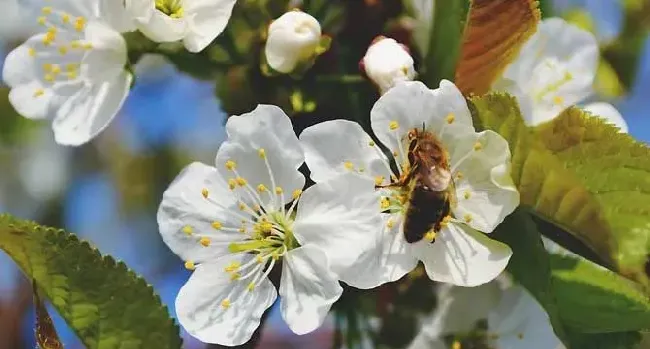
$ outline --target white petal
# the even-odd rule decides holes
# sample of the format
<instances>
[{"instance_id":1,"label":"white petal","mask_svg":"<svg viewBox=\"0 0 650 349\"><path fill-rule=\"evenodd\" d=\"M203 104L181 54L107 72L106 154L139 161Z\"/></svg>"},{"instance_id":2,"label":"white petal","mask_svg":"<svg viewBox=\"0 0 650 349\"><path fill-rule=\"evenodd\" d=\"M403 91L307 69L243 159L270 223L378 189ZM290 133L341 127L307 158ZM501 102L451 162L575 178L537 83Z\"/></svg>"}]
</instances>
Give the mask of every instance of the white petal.
<instances>
[{"instance_id":1,"label":"white petal","mask_svg":"<svg viewBox=\"0 0 650 349\"><path fill-rule=\"evenodd\" d=\"M585 106L584 109L589 112L593 115L599 117L603 119L608 123L612 124L620 129L624 133L628 133L628 126L623 117L614 106L608 103L600 102L595 102L597 103L592 103Z\"/></svg>"},{"instance_id":2,"label":"white petal","mask_svg":"<svg viewBox=\"0 0 650 349\"><path fill-rule=\"evenodd\" d=\"M163 239L170 249L184 260L199 263L213 259L228 252L228 243L242 238L240 233L214 229L212 223L217 222L221 223L222 228L236 228L240 226L240 220L236 201L226 184L214 167L195 162L186 167L170 185L163 195L157 216L160 232ZM210 247L205 247L199 242L202 237L210 238L211 242ZM207 198L203 196L205 188L207 192Z\"/></svg>"},{"instance_id":3,"label":"white petal","mask_svg":"<svg viewBox=\"0 0 650 349\"><path fill-rule=\"evenodd\" d=\"M116 76L123 73L125 64L127 63L127 47L123 36L111 28L97 22L92 22L87 25L85 33L86 40L92 43L93 47L83 58L82 71L83 76L93 81L102 81L112 79Z\"/></svg>"},{"instance_id":4,"label":"white petal","mask_svg":"<svg viewBox=\"0 0 650 349\"><path fill-rule=\"evenodd\" d=\"M392 173L388 165L388 161L379 148L357 123L346 120L334 120L317 124L306 129L300 134L300 141L304 149L306 162L311 172L311 177L316 183L337 175L351 172L344 166L347 161L354 166L353 170L358 172L363 168L362 174L372 177L381 176L388 182Z\"/></svg>"},{"instance_id":5,"label":"white petal","mask_svg":"<svg viewBox=\"0 0 650 349\"><path fill-rule=\"evenodd\" d=\"M51 90L48 89L37 80L17 86L10 90L9 97L9 101L17 112L24 117L32 119L48 119L51 115L51 110L50 106L54 96Z\"/></svg>"},{"instance_id":6,"label":"white petal","mask_svg":"<svg viewBox=\"0 0 650 349\"><path fill-rule=\"evenodd\" d=\"M373 41L362 60L363 64L363 69L370 80L378 86L382 94L396 85L405 81L410 81L414 79L416 74L414 67L414 61L409 52L405 47L393 39L384 37L379 37Z\"/></svg>"},{"instance_id":7,"label":"white petal","mask_svg":"<svg viewBox=\"0 0 650 349\"><path fill-rule=\"evenodd\" d=\"M43 35L37 35L24 44L16 48L8 54L4 62L3 69L3 81L10 87L16 87L30 82L37 79L37 72L34 58L29 55L31 44L36 44L42 40Z\"/></svg>"},{"instance_id":8,"label":"white petal","mask_svg":"<svg viewBox=\"0 0 650 349\"><path fill-rule=\"evenodd\" d=\"M229 138L219 149L216 159L217 168L224 178L235 178L235 173L227 169L225 163L230 160L235 161L237 165L236 171L242 177L246 179L254 190L260 183L273 192L272 182L283 189L285 204L292 201L292 191L304 188L305 177L297 170L304 161L303 151L291 125L289 118L280 108L274 106L260 105L252 112L238 116L233 116L229 118L226 126ZM265 159L259 156L260 149L264 149L265 155L273 176L273 182L266 166ZM265 205L273 202L267 193L262 193L261 197ZM279 207L277 201L274 207Z\"/></svg>"},{"instance_id":9,"label":"white petal","mask_svg":"<svg viewBox=\"0 0 650 349\"><path fill-rule=\"evenodd\" d=\"M188 28L188 24L185 17L177 18L172 18L155 8L155 2L148 0L126 0L127 9L133 16L139 30L150 39L156 42L172 42L181 40L186 35Z\"/></svg>"},{"instance_id":10,"label":"white petal","mask_svg":"<svg viewBox=\"0 0 650 349\"><path fill-rule=\"evenodd\" d=\"M424 125L427 130L437 133L445 127L458 126L472 127L471 116L463 97L454 85L443 79L438 90L430 90L420 82L406 82L392 88L375 103L371 112L371 122L373 131L380 141L392 151L398 149L398 144L408 131L415 128L421 129ZM447 118L453 112L453 123L449 126ZM390 125L396 121L398 129L392 130Z\"/></svg>"},{"instance_id":11,"label":"white petal","mask_svg":"<svg viewBox=\"0 0 650 349\"><path fill-rule=\"evenodd\" d=\"M232 346L240 345L248 341L259 324L261 317L265 310L273 304L277 296L275 288L267 278L263 279L252 292L247 290L247 282L232 282L229 275L224 272L224 268L234 261L243 265L254 257L253 255L224 256L213 262L199 265L189 280L180 290L176 300L176 310L180 324L193 336L204 342ZM227 298L230 302L230 306L226 308L221 303Z\"/></svg>"},{"instance_id":12,"label":"white petal","mask_svg":"<svg viewBox=\"0 0 650 349\"><path fill-rule=\"evenodd\" d=\"M381 240L375 247L365 252L353 266L349 268L343 273L339 277L342 281L352 286L363 289L368 289L373 288L385 283L398 280L417 266L418 259L413 253L411 244L407 243L403 236L402 224L401 220L396 219L395 215L384 214L384 221L393 220L393 229L388 228L385 223L383 226Z\"/></svg>"},{"instance_id":13,"label":"white petal","mask_svg":"<svg viewBox=\"0 0 650 349\"><path fill-rule=\"evenodd\" d=\"M495 341L497 348L518 349L551 349L560 348L562 344L554 333L548 315L535 299L525 290L519 286L515 286L505 291L502 296L500 304L488 315L488 327L490 332L498 335Z\"/></svg>"},{"instance_id":14,"label":"white petal","mask_svg":"<svg viewBox=\"0 0 650 349\"><path fill-rule=\"evenodd\" d=\"M336 277L328 268L328 260L324 253L317 247L313 245L305 245L289 252L284 259L282 273L280 289L282 317L294 333L301 335L314 331L322 324L331 306L342 295L342 289Z\"/></svg>"},{"instance_id":15,"label":"white petal","mask_svg":"<svg viewBox=\"0 0 650 349\"><path fill-rule=\"evenodd\" d=\"M57 112L53 124L56 142L63 145L80 145L89 141L107 127L121 107L128 94L133 76L129 73L124 71L111 80L86 86L62 104Z\"/></svg>"},{"instance_id":16,"label":"white petal","mask_svg":"<svg viewBox=\"0 0 650 349\"><path fill-rule=\"evenodd\" d=\"M452 209L455 217L459 219L471 218L468 223L471 227L485 233L491 233L519 204L519 194L510 176L510 155L508 144L503 137L489 130L459 139L450 149L452 160L452 168L461 172L464 176L455 182L458 205ZM477 143L481 146L480 150L476 150Z\"/></svg>"},{"instance_id":17,"label":"white petal","mask_svg":"<svg viewBox=\"0 0 650 349\"><path fill-rule=\"evenodd\" d=\"M573 25L559 18L551 18L545 20L541 23L537 32L529 39L520 52L520 56L507 69L503 76L516 82L530 97L534 101L532 124L535 125L553 119L564 109L581 101L591 93L598 62L599 52L597 41L592 34Z\"/></svg>"},{"instance_id":18,"label":"white petal","mask_svg":"<svg viewBox=\"0 0 650 349\"><path fill-rule=\"evenodd\" d=\"M99 0L99 17L108 23L110 27L119 32L127 32L134 31L136 27L132 17L127 11L124 1L106 0Z\"/></svg>"},{"instance_id":19,"label":"white petal","mask_svg":"<svg viewBox=\"0 0 650 349\"><path fill-rule=\"evenodd\" d=\"M353 174L344 174L316 184L305 191L299 202L294 228L295 238L302 244L316 244L328 257L333 271L338 274L345 272L347 268L352 267L360 256L366 251L373 249L380 245L383 228L380 212L380 196L374 189L374 181L370 179Z\"/></svg>"},{"instance_id":20,"label":"white petal","mask_svg":"<svg viewBox=\"0 0 650 349\"><path fill-rule=\"evenodd\" d=\"M188 31L183 40L185 47L191 52L197 52L201 51L217 37L225 28L231 16L234 5L237 0L196 0L187 2L186 7L186 14L189 18L189 24Z\"/></svg>"},{"instance_id":21,"label":"white petal","mask_svg":"<svg viewBox=\"0 0 650 349\"><path fill-rule=\"evenodd\" d=\"M451 223L447 228L443 228L438 234L434 243L423 240L416 244L414 248L418 256L423 262L428 275L432 280L449 283L460 286L477 286L489 282L498 276L505 268L512 254L511 249L506 245L491 239L483 234L463 225Z\"/></svg>"}]
</instances>

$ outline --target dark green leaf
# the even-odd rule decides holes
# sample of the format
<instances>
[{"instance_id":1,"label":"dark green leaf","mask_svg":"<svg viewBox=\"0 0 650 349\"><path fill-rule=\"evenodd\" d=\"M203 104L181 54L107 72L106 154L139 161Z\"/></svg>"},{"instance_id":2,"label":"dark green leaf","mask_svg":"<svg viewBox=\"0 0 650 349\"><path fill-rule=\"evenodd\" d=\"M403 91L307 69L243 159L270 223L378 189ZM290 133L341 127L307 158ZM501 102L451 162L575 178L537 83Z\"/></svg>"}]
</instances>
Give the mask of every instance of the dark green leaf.
<instances>
[{"instance_id":1,"label":"dark green leaf","mask_svg":"<svg viewBox=\"0 0 650 349\"><path fill-rule=\"evenodd\" d=\"M167 308L161 304L159 296L155 295L152 288L144 280L128 269L124 263L115 261L111 256L103 256L86 242L79 241L77 237L60 230L40 226L32 222L21 221L6 215L0 217L0 248L9 254L27 276L35 282L38 287L77 334L87 348L116 349L146 348L167 349L181 348L179 328L169 316Z\"/></svg>"}]
</instances>

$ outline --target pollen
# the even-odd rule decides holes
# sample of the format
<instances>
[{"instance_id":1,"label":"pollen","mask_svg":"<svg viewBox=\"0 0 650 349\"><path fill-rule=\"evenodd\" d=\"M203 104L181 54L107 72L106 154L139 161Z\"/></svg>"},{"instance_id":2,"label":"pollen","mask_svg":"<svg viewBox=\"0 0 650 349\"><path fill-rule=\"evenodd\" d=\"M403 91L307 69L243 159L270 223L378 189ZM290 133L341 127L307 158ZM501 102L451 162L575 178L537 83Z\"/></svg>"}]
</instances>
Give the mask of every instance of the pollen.
<instances>
[{"instance_id":1,"label":"pollen","mask_svg":"<svg viewBox=\"0 0 650 349\"><path fill-rule=\"evenodd\" d=\"M230 170L234 170L236 167L236 162L232 160L229 160L225 162L226 169Z\"/></svg>"},{"instance_id":2,"label":"pollen","mask_svg":"<svg viewBox=\"0 0 650 349\"><path fill-rule=\"evenodd\" d=\"M221 306L225 309L228 309L231 305L231 301L229 299L225 299L221 302Z\"/></svg>"},{"instance_id":3,"label":"pollen","mask_svg":"<svg viewBox=\"0 0 650 349\"><path fill-rule=\"evenodd\" d=\"M387 210L390 206L390 202L388 198L386 197L382 197L380 201L380 206L382 210Z\"/></svg>"},{"instance_id":4,"label":"pollen","mask_svg":"<svg viewBox=\"0 0 650 349\"><path fill-rule=\"evenodd\" d=\"M395 223L394 222L392 219L389 219L386 224L387 228L391 229L393 228Z\"/></svg>"},{"instance_id":5,"label":"pollen","mask_svg":"<svg viewBox=\"0 0 650 349\"><path fill-rule=\"evenodd\" d=\"M230 277L230 281L236 281L240 279L241 278L241 274L239 273L232 273Z\"/></svg>"},{"instance_id":6,"label":"pollen","mask_svg":"<svg viewBox=\"0 0 650 349\"><path fill-rule=\"evenodd\" d=\"M375 142L371 140L371 141L368 142L368 146L373 147L375 146Z\"/></svg>"},{"instance_id":7,"label":"pollen","mask_svg":"<svg viewBox=\"0 0 650 349\"><path fill-rule=\"evenodd\" d=\"M451 112L446 116L446 121L448 124L452 124L455 120L455 114Z\"/></svg>"},{"instance_id":8,"label":"pollen","mask_svg":"<svg viewBox=\"0 0 650 349\"><path fill-rule=\"evenodd\" d=\"M375 179L375 185L378 186L382 184L385 178L383 177L385 176L376 176Z\"/></svg>"},{"instance_id":9,"label":"pollen","mask_svg":"<svg viewBox=\"0 0 650 349\"><path fill-rule=\"evenodd\" d=\"M244 211L246 209L246 205L243 203L239 203L238 206L239 210Z\"/></svg>"},{"instance_id":10,"label":"pollen","mask_svg":"<svg viewBox=\"0 0 650 349\"><path fill-rule=\"evenodd\" d=\"M222 223L218 221L213 221L211 224L212 228L216 229L217 230L223 229L222 228Z\"/></svg>"},{"instance_id":11,"label":"pollen","mask_svg":"<svg viewBox=\"0 0 650 349\"><path fill-rule=\"evenodd\" d=\"M211 243L211 239L207 237L202 237L199 241L201 245L205 247L209 247Z\"/></svg>"},{"instance_id":12,"label":"pollen","mask_svg":"<svg viewBox=\"0 0 650 349\"><path fill-rule=\"evenodd\" d=\"M425 234L424 238L430 242L434 242L437 235L437 233L435 231L431 230Z\"/></svg>"},{"instance_id":13,"label":"pollen","mask_svg":"<svg viewBox=\"0 0 650 349\"><path fill-rule=\"evenodd\" d=\"M230 190L234 190L236 188L237 184L236 180L232 178L231 177L228 181L228 185Z\"/></svg>"},{"instance_id":14,"label":"pollen","mask_svg":"<svg viewBox=\"0 0 650 349\"><path fill-rule=\"evenodd\" d=\"M34 92L33 96L36 98L37 97L43 96L45 93L46 92L42 89L38 89Z\"/></svg>"},{"instance_id":15,"label":"pollen","mask_svg":"<svg viewBox=\"0 0 650 349\"><path fill-rule=\"evenodd\" d=\"M228 273L232 273L237 271L241 266L242 265L238 262L231 262L229 265L224 268L224 271Z\"/></svg>"},{"instance_id":16,"label":"pollen","mask_svg":"<svg viewBox=\"0 0 650 349\"><path fill-rule=\"evenodd\" d=\"M191 235L193 232L193 228L191 226L187 225L182 228L182 232L186 234L187 235Z\"/></svg>"},{"instance_id":17,"label":"pollen","mask_svg":"<svg viewBox=\"0 0 650 349\"><path fill-rule=\"evenodd\" d=\"M76 31L78 32L82 32L85 28L86 23L86 19L83 17L78 17L76 18L74 26Z\"/></svg>"},{"instance_id":18,"label":"pollen","mask_svg":"<svg viewBox=\"0 0 650 349\"><path fill-rule=\"evenodd\" d=\"M463 220L467 223L470 223L472 220L472 216L469 214L465 214L463 218L465 219Z\"/></svg>"},{"instance_id":19,"label":"pollen","mask_svg":"<svg viewBox=\"0 0 650 349\"><path fill-rule=\"evenodd\" d=\"M238 178L235 178L235 180L237 184L237 185L241 186L245 186L247 183L247 182L244 178L240 177L236 177Z\"/></svg>"},{"instance_id":20,"label":"pollen","mask_svg":"<svg viewBox=\"0 0 650 349\"><path fill-rule=\"evenodd\" d=\"M479 151L483 149L483 145L478 141L474 144L473 148L475 151Z\"/></svg>"},{"instance_id":21,"label":"pollen","mask_svg":"<svg viewBox=\"0 0 650 349\"><path fill-rule=\"evenodd\" d=\"M257 187L257 191L261 193L266 192L267 190L266 186L263 184L259 184Z\"/></svg>"},{"instance_id":22,"label":"pollen","mask_svg":"<svg viewBox=\"0 0 650 349\"><path fill-rule=\"evenodd\" d=\"M275 188L275 192L278 196L279 195L283 194L283 188L281 187L277 187Z\"/></svg>"},{"instance_id":23,"label":"pollen","mask_svg":"<svg viewBox=\"0 0 650 349\"><path fill-rule=\"evenodd\" d=\"M56 38L56 34L54 32L48 31L43 38L43 40L42 41L45 46L49 46Z\"/></svg>"},{"instance_id":24,"label":"pollen","mask_svg":"<svg viewBox=\"0 0 650 349\"><path fill-rule=\"evenodd\" d=\"M294 200L299 198L302 193L302 190L298 189L296 190L294 190L292 194L292 197Z\"/></svg>"},{"instance_id":25,"label":"pollen","mask_svg":"<svg viewBox=\"0 0 650 349\"><path fill-rule=\"evenodd\" d=\"M343 163L344 167L348 170L354 170L354 164L352 162L348 161L347 161Z\"/></svg>"},{"instance_id":26,"label":"pollen","mask_svg":"<svg viewBox=\"0 0 650 349\"><path fill-rule=\"evenodd\" d=\"M189 260L185 262L184 265L187 270L195 270L196 267L194 262Z\"/></svg>"},{"instance_id":27,"label":"pollen","mask_svg":"<svg viewBox=\"0 0 650 349\"><path fill-rule=\"evenodd\" d=\"M209 193L208 189L204 188L203 188L201 192L202 196L207 199L209 194Z\"/></svg>"},{"instance_id":28,"label":"pollen","mask_svg":"<svg viewBox=\"0 0 650 349\"><path fill-rule=\"evenodd\" d=\"M396 121L391 121L389 124L389 129L391 130L395 130L399 128L399 123Z\"/></svg>"},{"instance_id":29,"label":"pollen","mask_svg":"<svg viewBox=\"0 0 650 349\"><path fill-rule=\"evenodd\" d=\"M468 199L472 196L471 195L470 191L465 191L463 195L464 199Z\"/></svg>"},{"instance_id":30,"label":"pollen","mask_svg":"<svg viewBox=\"0 0 650 349\"><path fill-rule=\"evenodd\" d=\"M258 154L260 158L265 159L266 157L266 153L264 148L260 148L258 151Z\"/></svg>"},{"instance_id":31,"label":"pollen","mask_svg":"<svg viewBox=\"0 0 650 349\"><path fill-rule=\"evenodd\" d=\"M62 21L66 24L70 23L71 18L69 14L65 13L63 13L61 17Z\"/></svg>"},{"instance_id":32,"label":"pollen","mask_svg":"<svg viewBox=\"0 0 650 349\"><path fill-rule=\"evenodd\" d=\"M560 96L555 96L553 99L553 103L559 106L564 104L564 98Z\"/></svg>"}]
</instances>

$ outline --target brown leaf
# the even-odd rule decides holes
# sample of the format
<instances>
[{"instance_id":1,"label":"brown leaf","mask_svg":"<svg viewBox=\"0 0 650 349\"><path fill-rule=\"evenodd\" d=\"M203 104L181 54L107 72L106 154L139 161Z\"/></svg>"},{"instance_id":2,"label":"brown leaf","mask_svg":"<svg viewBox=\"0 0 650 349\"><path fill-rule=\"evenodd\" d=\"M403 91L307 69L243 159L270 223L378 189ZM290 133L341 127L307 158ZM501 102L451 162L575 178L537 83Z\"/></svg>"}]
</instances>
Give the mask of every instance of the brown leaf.
<instances>
[{"instance_id":1,"label":"brown leaf","mask_svg":"<svg viewBox=\"0 0 650 349\"><path fill-rule=\"evenodd\" d=\"M484 94L489 90L491 85L516 56L527 39L536 31L541 16L537 0L473 0L470 5L470 9L461 47L461 57L456 68L455 83L464 94Z\"/></svg>"}]
</instances>

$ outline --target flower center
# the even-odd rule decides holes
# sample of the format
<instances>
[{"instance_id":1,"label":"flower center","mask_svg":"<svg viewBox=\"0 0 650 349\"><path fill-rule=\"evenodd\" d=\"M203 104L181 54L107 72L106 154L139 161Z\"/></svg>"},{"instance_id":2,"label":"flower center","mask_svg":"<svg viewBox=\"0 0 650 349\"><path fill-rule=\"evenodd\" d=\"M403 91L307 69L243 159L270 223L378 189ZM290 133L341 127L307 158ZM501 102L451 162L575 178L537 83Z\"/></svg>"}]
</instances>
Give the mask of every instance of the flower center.
<instances>
[{"instance_id":1,"label":"flower center","mask_svg":"<svg viewBox=\"0 0 650 349\"><path fill-rule=\"evenodd\" d=\"M537 102L547 101L557 105L563 105L564 101L563 97L557 94L561 87L573 80L573 75L557 60L553 58L547 58L533 70L534 81L537 81L542 87L537 89L533 92L534 100Z\"/></svg>"},{"instance_id":2,"label":"flower center","mask_svg":"<svg viewBox=\"0 0 650 349\"><path fill-rule=\"evenodd\" d=\"M155 0L155 7L156 9L172 18L181 18L184 14L184 10L182 4L182 0Z\"/></svg>"},{"instance_id":3,"label":"flower center","mask_svg":"<svg viewBox=\"0 0 650 349\"><path fill-rule=\"evenodd\" d=\"M74 16L68 13L46 5L41 10L41 15L37 20L38 24L47 28L40 42L31 41L28 50L29 56L35 59L37 68L42 74L41 87L34 91L33 97L37 98L43 96L48 88L57 83L74 81L78 80L80 68L84 57L87 52L93 49L93 45L84 38L87 23L87 19L82 16Z\"/></svg>"}]
</instances>

